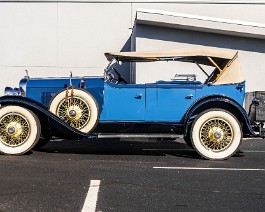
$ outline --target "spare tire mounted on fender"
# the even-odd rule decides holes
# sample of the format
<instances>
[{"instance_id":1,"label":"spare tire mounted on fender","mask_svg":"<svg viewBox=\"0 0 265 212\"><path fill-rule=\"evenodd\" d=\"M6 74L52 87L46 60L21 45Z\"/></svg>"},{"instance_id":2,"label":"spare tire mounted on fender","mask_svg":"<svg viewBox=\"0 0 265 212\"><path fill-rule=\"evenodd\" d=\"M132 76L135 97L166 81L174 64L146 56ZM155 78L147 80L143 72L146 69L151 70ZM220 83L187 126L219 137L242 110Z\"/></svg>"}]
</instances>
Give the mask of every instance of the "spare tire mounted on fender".
<instances>
[{"instance_id":1,"label":"spare tire mounted on fender","mask_svg":"<svg viewBox=\"0 0 265 212\"><path fill-rule=\"evenodd\" d=\"M59 93L52 99L49 108L49 110L70 126L81 131L85 133L89 133L94 129L98 122L99 114L98 106L93 96L85 90L77 88L70 88Z\"/></svg>"}]
</instances>

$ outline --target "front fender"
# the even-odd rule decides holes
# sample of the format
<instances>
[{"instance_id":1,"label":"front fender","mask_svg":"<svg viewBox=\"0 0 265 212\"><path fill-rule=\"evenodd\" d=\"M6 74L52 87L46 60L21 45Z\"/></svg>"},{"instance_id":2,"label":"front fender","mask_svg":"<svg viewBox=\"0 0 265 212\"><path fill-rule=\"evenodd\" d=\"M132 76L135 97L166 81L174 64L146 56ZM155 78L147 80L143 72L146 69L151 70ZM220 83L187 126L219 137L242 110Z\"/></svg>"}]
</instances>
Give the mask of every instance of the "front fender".
<instances>
[{"instance_id":1,"label":"front fender","mask_svg":"<svg viewBox=\"0 0 265 212\"><path fill-rule=\"evenodd\" d=\"M29 98L20 96L4 96L0 97L0 102L1 106L15 105L20 106L26 108L34 113L38 116L40 120L47 119L47 123L51 126L47 126L54 130L54 135L58 135L61 137L65 138L78 139L92 137L87 134L80 131L74 128L73 128L65 123L59 118L48 110L45 106L38 102Z\"/></svg>"},{"instance_id":2,"label":"front fender","mask_svg":"<svg viewBox=\"0 0 265 212\"><path fill-rule=\"evenodd\" d=\"M251 123L245 110L241 105L229 97L216 95L217 96L210 96L197 100L187 111L182 120L183 120L184 128L184 136L188 135L187 134L189 125L195 118L199 113L207 109L214 108L221 108L227 110L236 116L239 121L243 124L243 134L245 135L256 136L251 126Z\"/></svg>"}]
</instances>

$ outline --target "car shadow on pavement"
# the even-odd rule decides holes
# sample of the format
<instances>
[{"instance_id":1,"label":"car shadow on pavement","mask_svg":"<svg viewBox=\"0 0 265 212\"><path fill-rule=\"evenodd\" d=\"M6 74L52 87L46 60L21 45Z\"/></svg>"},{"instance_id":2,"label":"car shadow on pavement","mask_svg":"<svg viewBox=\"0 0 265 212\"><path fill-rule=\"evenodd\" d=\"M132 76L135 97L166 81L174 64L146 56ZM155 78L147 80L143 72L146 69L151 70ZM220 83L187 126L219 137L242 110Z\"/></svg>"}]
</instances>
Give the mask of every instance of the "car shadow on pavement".
<instances>
[{"instance_id":1,"label":"car shadow on pavement","mask_svg":"<svg viewBox=\"0 0 265 212\"><path fill-rule=\"evenodd\" d=\"M164 156L168 155L180 157L197 159L202 158L192 149L186 145L183 140L153 140L145 141L137 140L131 141L133 140L107 139L84 139L82 140L58 140L50 141L49 143L35 151L50 153L78 154L86 154L119 155L141 155L160 156ZM244 155L241 151L233 156L240 157Z\"/></svg>"},{"instance_id":2,"label":"car shadow on pavement","mask_svg":"<svg viewBox=\"0 0 265 212\"><path fill-rule=\"evenodd\" d=\"M58 140L50 141L49 143L35 151L45 152L50 153L89 154L115 155L143 155L160 156L169 155L181 157L192 158L200 158L200 156L192 149L187 146L183 141L167 140L151 140L147 141L137 140L131 141L133 140L107 139L85 139L81 140Z\"/></svg>"}]
</instances>

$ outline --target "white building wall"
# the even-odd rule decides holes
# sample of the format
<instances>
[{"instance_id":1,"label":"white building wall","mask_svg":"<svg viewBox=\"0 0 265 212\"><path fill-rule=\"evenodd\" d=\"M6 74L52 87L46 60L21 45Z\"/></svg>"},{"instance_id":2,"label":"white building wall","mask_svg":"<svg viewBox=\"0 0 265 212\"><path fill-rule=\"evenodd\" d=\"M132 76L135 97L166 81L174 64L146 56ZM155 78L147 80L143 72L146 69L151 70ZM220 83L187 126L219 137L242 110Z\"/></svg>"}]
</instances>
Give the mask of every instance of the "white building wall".
<instances>
[{"instance_id":1,"label":"white building wall","mask_svg":"<svg viewBox=\"0 0 265 212\"><path fill-rule=\"evenodd\" d=\"M164 1L134 1L116 0L110 1L106 0L92 1L85 0L73 1L55 1L51 0L35 1L14 1L4 2L0 1L0 95L2 95L4 87L8 85L14 87L18 85L18 81L25 75L24 69L28 69L30 76L34 77L55 76L68 76L70 71L75 75L102 75L104 67L108 64L103 53L109 51L130 51L130 37L135 18L137 8L156 9L172 12L184 13L198 15L261 23L265 23L265 3L254 4L261 1L250 1L245 4L240 4L240 1L189 1L185 4L181 1L165 1L165 3L158 3ZM263 67L265 62L264 51L249 50L253 43L259 49L264 49L264 40L250 40L246 39L228 38L218 36L211 39L208 45L229 46L240 49L241 62L248 82L248 90L265 90L263 80L264 76ZM187 33L198 42L190 43L182 39L176 40L162 38L158 39L158 27L148 27L137 33L148 31L150 36L142 36L136 35L135 45L137 50L144 50L170 48L194 44L202 45L194 33ZM175 29L162 29L161 33L169 32L167 36L178 38L185 35ZM141 82L148 81L151 73L141 72L137 77ZM174 71L157 77L165 78L175 73ZM149 72L153 69L148 67ZM245 50L244 46L249 46ZM234 40L236 44L232 45ZM206 37L203 41L207 41Z\"/></svg>"},{"instance_id":2,"label":"white building wall","mask_svg":"<svg viewBox=\"0 0 265 212\"><path fill-rule=\"evenodd\" d=\"M2 95L5 86L18 86L18 82L25 74L25 69L27 69L31 77L64 76L69 76L71 70L74 75L102 76L104 68L108 63L103 54L111 49L118 51L125 49L129 51L129 44L128 40L130 37L132 24L131 15L131 4L127 3L120 4L118 3L67 3L19 3L0 3L0 72L2 76L0 79L0 95Z\"/></svg>"}]
</instances>

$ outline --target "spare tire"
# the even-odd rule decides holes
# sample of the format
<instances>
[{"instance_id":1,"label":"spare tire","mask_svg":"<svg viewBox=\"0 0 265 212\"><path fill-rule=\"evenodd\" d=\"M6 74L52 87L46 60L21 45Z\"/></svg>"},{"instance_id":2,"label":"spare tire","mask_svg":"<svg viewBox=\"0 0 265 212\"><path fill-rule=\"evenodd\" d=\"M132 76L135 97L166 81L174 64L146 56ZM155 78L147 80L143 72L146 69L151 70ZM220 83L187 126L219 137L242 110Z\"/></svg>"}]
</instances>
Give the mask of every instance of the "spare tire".
<instances>
[{"instance_id":1,"label":"spare tire","mask_svg":"<svg viewBox=\"0 0 265 212\"><path fill-rule=\"evenodd\" d=\"M49 108L49 110L70 126L81 131L85 133L90 133L96 126L98 122L99 116L99 112L98 105L96 101L92 95L85 90L78 88L71 89L62 91L55 96L51 101Z\"/></svg>"}]
</instances>

